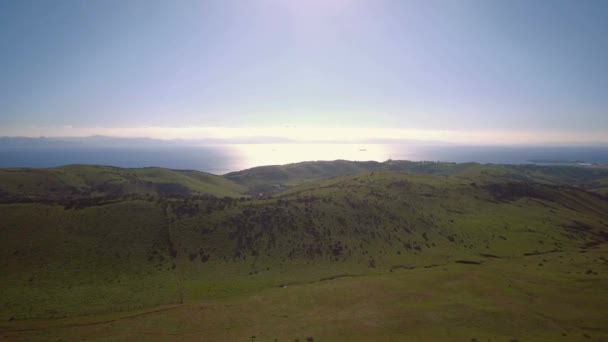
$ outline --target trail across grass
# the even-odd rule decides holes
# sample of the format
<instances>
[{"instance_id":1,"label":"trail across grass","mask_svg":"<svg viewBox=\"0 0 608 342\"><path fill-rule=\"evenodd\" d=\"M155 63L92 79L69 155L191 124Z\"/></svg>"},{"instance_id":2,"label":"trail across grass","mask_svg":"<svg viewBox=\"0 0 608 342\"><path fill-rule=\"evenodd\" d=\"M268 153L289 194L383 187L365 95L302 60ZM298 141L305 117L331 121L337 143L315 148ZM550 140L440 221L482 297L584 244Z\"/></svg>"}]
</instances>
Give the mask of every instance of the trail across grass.
<instances>
[{"instance_id":1,"label":"trail across grass","mask_svg":"<svg viewBox=\"0 0 608 342\"><path fill-rule=\"evenodd\" d=\"M454 264L428 268L423 267L384 274L337 278L324 281L268 288L251 293L210 300L190 301L183 304L144 311L54 320L5 322L0 325L0 337L7 340L94 339L107 341L133 339L156 340L228 341L345 341L430 341L599 341L608 339L608 299L605 292L608 287L608 245L582 252L576 251L486 261L482 265Z\"/></svg>"}]
</instances>

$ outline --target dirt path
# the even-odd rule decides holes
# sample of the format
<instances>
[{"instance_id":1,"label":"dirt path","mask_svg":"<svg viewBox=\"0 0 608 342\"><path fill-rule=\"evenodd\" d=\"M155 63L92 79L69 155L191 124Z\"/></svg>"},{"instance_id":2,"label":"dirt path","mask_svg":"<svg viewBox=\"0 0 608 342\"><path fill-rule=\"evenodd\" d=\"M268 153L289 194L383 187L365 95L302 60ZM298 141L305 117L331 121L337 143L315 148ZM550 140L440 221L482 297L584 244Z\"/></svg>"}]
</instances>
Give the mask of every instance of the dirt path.
<instances>
[{"instance_id":1,"label":"dirt path","mask_svg":"<svg viewBox=\"0 0 608 342\"><path fill-rule=\"evenodd\" d=\"M67 318L64 320L83 320L90 319L93 321L87 322L80 322L68 323L61 319L51 320L39 320L15 321L2 326L0 326L0 333L23 332L38 331L61 328L79 327L96 325L114 322L152 314L175 309L185 306L187 304L174 304L166 306L153 308L142 312L133 313L118 317L104 319L99 316L84 316ZM25 325L26 323L30 327L11 327L11 325ZM40 325L45 324L44 326L36 327L32 327L32 325Z\"/></svg>"}]
</instances>

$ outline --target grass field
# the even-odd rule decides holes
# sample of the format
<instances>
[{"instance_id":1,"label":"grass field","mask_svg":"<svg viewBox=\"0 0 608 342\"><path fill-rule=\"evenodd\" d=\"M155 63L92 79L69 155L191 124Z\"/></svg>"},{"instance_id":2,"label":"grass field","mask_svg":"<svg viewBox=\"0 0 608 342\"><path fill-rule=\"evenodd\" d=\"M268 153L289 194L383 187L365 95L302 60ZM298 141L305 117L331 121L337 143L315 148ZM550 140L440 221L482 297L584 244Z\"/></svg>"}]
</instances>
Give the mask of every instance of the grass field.
<instances>
[{"instance_id":1,"label":"grass field","mask_svg":"<svg viewBox=\"0 0 608 342\"><path fill-rule=\"evenodd\" d=\"M608 236L608 200L576 183L522 180L503 166L417 164L418 172L378 171L351 174L316 180L309 179L269 196L251 198L240 195L249 191L244 183L204 174L154 169L112 170L111 175L122 179L119 192L105 192L99 201L85 201L86 191L53 192L48 187L28 188L28 201L0 204L0 275L0 337L7 340L92 339L110 340L141 339L268 341L386 340L547 341L607 340ZM89 177L99 169L78 166L74 175L64 169L63 181L74 189L82 181L86 189L99 189ZM165 190L178 183L189 191L167 196L149 184L160 182ZM10 175L11 184L27 184L31 177ZM53 201L36 201L51 192ZM545 175L564 172L535 170ZM132 191L133 186L156 191ZM105 173L102 184L112 182Z\"/></svg>"},{"instance_id":2,"label":"grass field","mask_svg":"<svg viewBox=\"0 0 608 342\"><path fill-rule=\"evenodd\" d=\"M198 171L182 170L173 170L153 167L132 169L93 165L69 165L61 167L46 169L0 169L0 198L5 202L27 198L37 200L72 198L118 197L128 195L185 196L205 194L216 196L239 196L245 191L244 187L223 177Z\"/></svg>"},{"instance_id":3,"label":"grass field","mask_svg":"<svg viewBox=\"0 0 608 342\"><path fill-rule=\"evenodd\" d=\"M254 292L212 299L194 300L175 305L146 310L64 319L6 322L1 324L1 336L8 340L91 339L108 340L143 339L147 340L270 341L362 341L366 340L385 341L476 341L602 341L608 339L608 321L606 317L608 276L607 252L604 246L584 252L575 251L502 259L493 258L480 265L452 263L430 268L421 267L379 274L345 277L315 282L268 288Z\"/></svg>"}]
</instances>

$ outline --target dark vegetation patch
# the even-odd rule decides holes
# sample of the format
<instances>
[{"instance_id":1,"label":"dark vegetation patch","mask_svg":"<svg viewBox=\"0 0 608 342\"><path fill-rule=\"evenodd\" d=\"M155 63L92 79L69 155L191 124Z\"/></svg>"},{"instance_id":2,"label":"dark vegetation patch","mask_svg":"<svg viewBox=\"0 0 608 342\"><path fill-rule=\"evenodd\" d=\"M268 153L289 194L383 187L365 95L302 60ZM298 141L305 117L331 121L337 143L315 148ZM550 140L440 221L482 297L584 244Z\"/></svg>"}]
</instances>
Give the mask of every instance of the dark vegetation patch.
<instances>
[{"instance_id":1,"label":"dark vegetation patch","mask_svg":"<svg viewBox=\"0 0 608 342\"><path fill-rule=\"evenodd\" d=\"M480 256L488 258L502 258L498 256L492 254L480 253Z\"/></svg>"},{"instance_id":2,"label":"dark vegetation patch","mask_svg":"<svg viewBox=\"0 0 608 342\"><path fill-rule=\"evenodd\" d=\"M357 277L361 275L353 274L340 274L334 276L324 277L314 281L305 281L293 282L283 283L278 286L279 287L283 288L289 286L307 284L312 284L327 281L329 281L341 278L352 277Z\"/></svg>"},{"instance_id":3,"label":"dark vegetation patch","mask_svg":"<svg viewBox=\"0 0 608 342\"><path fill-rule=\"evenodd\" d=\"M495 201L502 202L510 202L524 197L533 198L544 200L554 200L552 193L553 188L546 185L527 183L513 182L508 183L495 183L482 186L493 198Z\"/></svg>"},{"instance_id":4,"label":"dark vegetation patch","mask_svg":"<svg viewBox=\"0 0 608 342\"><path fill-rule=\"evenodd\" d=\"M355 277L359 275L349 274L339 274L341 275L337 275L328 277L320 278L318 282L334 280L335 279L349 277Z\"/></svg>"},{"instance_id":5,"label":"dark vegetation patch","mask_svg":"<svg viewBox=\"0 0 608 342\"><path fill-rule=\"evenodd\" d=\"M390 269L390 272L393 272L397 270L411 270L417 268L413 266L396 265L392 265Z\"/></svg>"},{"instance_id":6,"label":"dark vegetation patch","mask_svg":"<svg viewBox=\"0 0 608 342\"><path fill-rule=\"evenodd\" d=\"M146 182L147 186L154 189L160 196L170 196L168 197L177 196L188 196L192 195L192 190L186 186L181 184L175 183L160 183Z\"/></svg>"},{"instance_id":7,"label":"dark vegetation patch","mask_svg":"<svg viewBox=\"0 0 608 342\"><path fill-rule=\"evenodd\" d=\"M455 263L465 264L476 265L480 265L484 262L480 261L462 260L456 260Z\"/></svg>"},{"instance_id":8,"label":"dark vegetation patch","mask_svg":"<svg viewBox=\"0 0 608 342\"><path fill-rule=\"evenodd\" d=\"M586 249L597 248L600 246L603 241L596 241L598 240L594 241L587 242L581 246L582 249Z\"/></svg>"},{"instance_id":9,"label":"dark vegetation patch","mask_svg":"<svg viewBox=\"0 0 608 342\"><path fill-rule=\"evenodd\" d=\"M586 224L579 221L574 220L572 223L566 225L562 225L562 227L568 230L583 232L589 231L592 230L592 227Z\"/></svg>"},{"instance_id":10,"label":"dark vegetation patch","mask_svg":"<svg viewBox=\"0 0 608 342\"><path fill-rule=\"evenodd\" d=\"M544 251L536 251L523 253L524 256L530 256L546 254L553 253L562 252L562 250L558 249L552 249L554 250Z\"/></svg>"}]
</instances>

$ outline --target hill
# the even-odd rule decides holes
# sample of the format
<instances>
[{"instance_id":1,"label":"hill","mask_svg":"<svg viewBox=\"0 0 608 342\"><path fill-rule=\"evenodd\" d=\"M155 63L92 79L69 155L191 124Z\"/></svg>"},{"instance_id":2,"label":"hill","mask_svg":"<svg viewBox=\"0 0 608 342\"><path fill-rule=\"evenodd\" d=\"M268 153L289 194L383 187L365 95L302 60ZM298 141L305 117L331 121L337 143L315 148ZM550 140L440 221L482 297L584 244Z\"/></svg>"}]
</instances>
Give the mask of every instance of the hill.
<instances>
[{"instance_id":1,"label":"hill","mask_svg":"<svg viewBox=\"0 0 608 342\"><path fill-rule=\"evenodd\" d=\"M364 162L338 160L334 161L320 161L302 162L293 164L258 167L226 174L224 177L247 187L252 194L272 194L293 186L313 181L334 177L376 171L390 171L474 178L499 179L514 181L536 182L548 184L577 186L602 193L606 193L608 181L608 168L604 166L587 166L565 165L542 166L538 165L507 165L468 163L427 162L399 161L390 160L383 162L368 161Z\"/></svg>"},{"instance_id":2,"label":"hill","mask_svg":"<svg viewBox=\"0 0 608 342\"><path fill-rule=\"evenodd\" d=\"M553 340L565 334L575 340L585 335L607 338L605 289L608 284L608 198L582 188L558 184L547 175L564 179L563 171L529 170L532 177L547 177L542 183L514 177L509 166L406 164L420 173L388 171L359 172L366 164L310 164L299 174L287 166L288 179L302 182L266 198L189 195L174 196L131 190L129 181L118 182L129 196L113 201L82 203L78 207L32 199L29 203L0 204L0 258L7 262L0 264L0 331L6 339L92 338L110 333L118 339L140 338L154 334L184 339L235 340L306 340L309 336L318 340L389 340L416 339L459 340L475 338ZM175 179L184 184L208 184L218 178L239 190L234 177L202 176L197 173L152 169L109 171L137 175L137 187L145 179ZM317 180L310 175L352 171L358 173ZM67 182L73 187L86 177L79 176ZM106 167L91 167L99 173Z\"/></svg>"},{"instance_id":3,"label":"hill","mask_svg":"<svg viewBox=\"0 0 608 342\"><path fill-rule=\"evenodd\" d=\"M120 199L126 196L147 196L166 197L210 195L220 197L239 197L247 194L256 196L276 194L296 186L335 177L381 171L405 172L415 174L421 174L464 177L478 180L524 182L576 186L603 194L608 190L608 168L599 166L548 166L526 165L499 165L489 164L395 161L377 162L373 161L361 162L338 160L306 162L283 165L263 166L230 173L220 176L193 170L175 170L155 167L137 168L126 168L92 165L71 165L54 168L24 168L0 169L0 201L6 203L29 201L43 201L73 199Z\"/></svg>"},{"instance_id":4,"label":"hill","mask_svg":"<svg viewBox=\"0 0 608 342\"><path fill-rule=\"evenodd\" d=\"M130 169L106 166L86 165L71 165L67 166L45 169L0 169L0 199L5 202L15 202L29 200L49 200L87 198L118 198L130 195L176 196L186 196L207 194L217 196L239 196L246 190L242 186L222 177L198 171L182 170L175 170L153 167Z\"/></svg>"}]
</instances>

